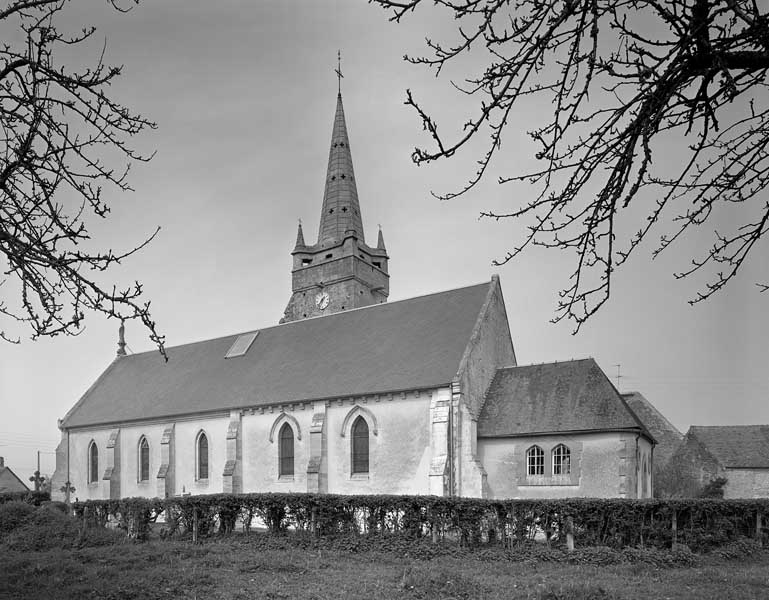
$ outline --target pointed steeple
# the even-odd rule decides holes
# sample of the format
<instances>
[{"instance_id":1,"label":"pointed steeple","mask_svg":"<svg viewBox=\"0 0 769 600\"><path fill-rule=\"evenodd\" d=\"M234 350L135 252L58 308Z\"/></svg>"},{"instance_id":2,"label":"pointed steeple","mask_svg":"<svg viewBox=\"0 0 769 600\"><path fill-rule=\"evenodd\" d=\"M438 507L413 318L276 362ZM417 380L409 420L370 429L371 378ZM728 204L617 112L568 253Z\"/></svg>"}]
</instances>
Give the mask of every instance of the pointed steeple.
<instances>
[{"instance_id":1,"label":"pointed steeple","mask_svg":"<svg viewBox=\"0 0 769 600\"><path fill-rule=\"evenodd\" d=\"M381 225L380 224L378 234L377 249L382 250L386 250L384 241L383 236Z\"/></svg>"},{"instance_id":2,"label":"pointed steeple","mask_svg":"<svg viewBox=\"0 0 769 600\"><path fill-rule=\"evenodd\" d=\"M360 241L365 241L351 154L346 126L341 93L338 93L336 111L333 127L320 223L318 241L320 243L342 240L352 232Z\"/></svg>"},{"instance_id":3,"label":"pointed steeple","mask_svg":"<svg viewBox=\"0 0 769 600\"><path fill-rule=\"evenodd\" d=\"M301 220L299 220L298 227L296 242L295 247L296 248L302 247L306 246L303 234L303 232Z\"/></svg>"}]
</instances>

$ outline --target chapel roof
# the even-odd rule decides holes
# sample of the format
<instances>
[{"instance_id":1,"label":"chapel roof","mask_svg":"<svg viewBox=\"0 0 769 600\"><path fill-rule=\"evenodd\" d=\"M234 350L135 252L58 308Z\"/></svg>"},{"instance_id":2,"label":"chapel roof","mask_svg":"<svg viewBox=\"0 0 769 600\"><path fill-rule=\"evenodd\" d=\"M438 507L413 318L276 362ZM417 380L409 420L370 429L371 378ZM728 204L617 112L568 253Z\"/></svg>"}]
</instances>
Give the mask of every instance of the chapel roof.
<instances>
[{"instance_id":1,"label":"chapel roof","mask_svg":"<svg viewBox=\"0 0 769 600\"><path fill-rule=\"evenodd\" d=\"M632 429L641 431L653 440L643 424L628 406L593 358L577 360L502 368L498 370L486 394L486 399L479 418L477 427L478 437L500 437L537 434L605 430L617 430Z\"/></svg>"},{"instance_id":2,"label":"chapel roof","mask_svg":"<svg viewBox=\"0 0 769 600\"><path fill-rule=\"evenodd\" d=\"M680 445L684 437L682 433L639 392L630 392L621 394L625 401L657 441L654 452L655 465L664 466Z\"/></svg>"},{"instance_id":3,"label":"chapel roof","mask_svg":"<svg viewBox=\"0 0 769 600\"><path fill-rule=\"evenodd\" d=\"M743 425L741 426L691 426L686 436L695 438L726 468L769 468L769 425Z\"/></svg>"},{"instance_id":4,"label":"chapel roof","mask_svg":"<svg viewBox=\"0 0 769 600\"><path fill-rule=\"evenodd\" d=\"M456 375L464 352L487 297L497 284L494 279L488 283L286 323L261 329L243 356L225 359L225 355L240 335L234 335L167 348L168 362L164 362L157 352L145 352L116 358L61 422L64 428L131 421L258 406L438 387L449 384Z\"/></svg>"}]
</instances>

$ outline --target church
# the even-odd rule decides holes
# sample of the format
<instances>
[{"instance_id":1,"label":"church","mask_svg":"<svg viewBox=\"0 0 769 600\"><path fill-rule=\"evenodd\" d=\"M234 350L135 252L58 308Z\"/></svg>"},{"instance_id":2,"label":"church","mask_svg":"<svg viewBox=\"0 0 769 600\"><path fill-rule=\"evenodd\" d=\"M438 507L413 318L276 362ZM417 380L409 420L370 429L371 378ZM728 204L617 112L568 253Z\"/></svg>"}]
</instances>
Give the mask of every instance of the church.
<instances>
[{"instance_id":1,"label":"church","mask_svg":"<svg viewBox=\"0 0 769 600\"><path fill-rule=\"evenodd\" d=\"M170 347L166 363L154 351L127 355L122 330L115 359L58 424L62 434L52 487L59 500L69 496L67 481L79 500L247 492L301 492L347 494L412 494L500 498L609 497L651 497L654 438L593 359L518 366L499 279L496 275L475 285L389 303L389 258L381 229L375 246L366 242L341 94L337 98L317 241L308 245L300 223L293 252L292 291L280 323L235 335Z\"/></svg>"}]
</instances>

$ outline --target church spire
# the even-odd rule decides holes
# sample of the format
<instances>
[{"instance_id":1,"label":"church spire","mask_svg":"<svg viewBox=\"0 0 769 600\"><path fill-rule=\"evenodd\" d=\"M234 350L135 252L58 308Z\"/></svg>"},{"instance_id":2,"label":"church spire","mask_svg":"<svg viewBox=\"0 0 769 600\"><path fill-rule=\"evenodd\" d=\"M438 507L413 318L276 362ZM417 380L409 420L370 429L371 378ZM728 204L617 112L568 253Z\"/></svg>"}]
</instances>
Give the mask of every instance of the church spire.
<instances>
[{"instance_id":1,"label":"church spire","mask_svg":"<svg viewBox=\"0 0 769 600\"><path fill-rule=\"evenodd\" d=\"M378 234L377 249L385 251L386 250L381 226L380 224Z\"/></svg>"},{"instance_id":2,"label":"church spire","mask_svg":"<svg viewBox=\"0 0 769 600\"><path fill-rule=\"evenodd\" d=\"M365 241L358 197L343 107L341 91L338 95L330 149L318 241L320 243L335 241L341 241L351 233L361 241Z\"/></svg>"},{"instance_id":3,"label":"church spire","mask_svg":"<svg viewBox=\"0 0 769 600\"><path fill-rule=\"evenodd\" d=\"M302 224L300 219L298 223L298 228L296 241L295 248L303 247L306 246L303 234Z\"/></svg>"}]
</instances>

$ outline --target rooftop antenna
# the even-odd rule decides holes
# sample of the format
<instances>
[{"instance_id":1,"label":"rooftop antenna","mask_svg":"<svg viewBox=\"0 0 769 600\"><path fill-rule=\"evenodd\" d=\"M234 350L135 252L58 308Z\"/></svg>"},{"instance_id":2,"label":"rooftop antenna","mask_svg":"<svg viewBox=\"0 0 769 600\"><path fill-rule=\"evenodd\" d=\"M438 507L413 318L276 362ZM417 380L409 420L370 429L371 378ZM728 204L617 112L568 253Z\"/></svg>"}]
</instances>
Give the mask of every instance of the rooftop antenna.
<instances>
[{"instance_id":1,"label":"rooftop antenna","mask_svg":"<svg viewBox=\"0 0 769 600\"><path fill-rule=\"evenodd\" d=\"M341 50L338 50L338 64L337 68L335 72L338 78L338 92L341 96L341 80L343 77L341 70Z\"/></svg>"},{"instance_id":2,"label":"rooftop antenna","mask_svg":"<svg viewBox=\"0 0 769 600\"><path fill-rule=\"evenodd\" d=\"M617 369L617 374L616 376L617 382L616 386L618 392L619 391L620 381L620 380L623 376L620 374L620 370L621 364L616 364L612 366L615 366Z\"/></svg>"}]
</instances>

